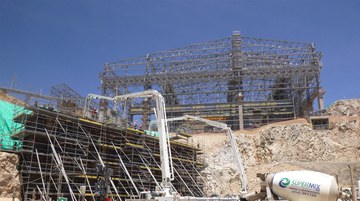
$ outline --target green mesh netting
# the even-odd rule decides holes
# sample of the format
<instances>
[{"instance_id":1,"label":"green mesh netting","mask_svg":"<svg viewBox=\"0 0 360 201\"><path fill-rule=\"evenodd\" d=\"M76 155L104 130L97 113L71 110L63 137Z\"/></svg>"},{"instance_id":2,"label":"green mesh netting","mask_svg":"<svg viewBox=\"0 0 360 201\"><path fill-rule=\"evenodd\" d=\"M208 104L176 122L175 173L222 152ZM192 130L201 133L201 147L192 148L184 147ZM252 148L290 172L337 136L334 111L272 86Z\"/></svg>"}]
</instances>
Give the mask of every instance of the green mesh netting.
<instances>
[{"instance_id":1,"label":"green mesh netting","mask_svg":"<svg viewBox=\"0 0 360 201\"><path fill-rule=\"evenodd\" d=\"M0 148L5 149L21 149L22 145L22 141L11 139L11 135L24 129L24 125L13 121L15 111L21 112L26 114L30 114L32 112L28 110L27 110L23 107L16 105L10 103L5 101L0 100Z\"/></svg>"},{"instance_id":2,"label":"green mesh netting","mask_svg":"<svg viewBox=\"0 0 360 201\"><path fill-rule=\"evenodd\" d=\"M145 132L145 134L156 137L159 137L159 132L155 131L144 130Z\"/></svg>"}]
</instances>

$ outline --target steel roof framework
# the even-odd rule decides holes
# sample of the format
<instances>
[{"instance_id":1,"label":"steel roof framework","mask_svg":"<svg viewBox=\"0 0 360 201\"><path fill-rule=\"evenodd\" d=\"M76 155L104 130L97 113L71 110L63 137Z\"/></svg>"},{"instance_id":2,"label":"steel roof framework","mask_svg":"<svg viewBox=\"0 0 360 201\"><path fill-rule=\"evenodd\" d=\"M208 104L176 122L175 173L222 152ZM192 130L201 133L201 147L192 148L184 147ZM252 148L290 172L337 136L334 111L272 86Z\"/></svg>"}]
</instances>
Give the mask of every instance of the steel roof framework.
<instances>
[{"instance_id":1,"label":"steel roof framework","mask_svg":"<svg viewBox=\"0 0 360 201\"><path fill-rule=\"evenodd\" d=\"M201 116L205 113L212 113L213 108L206 109L207 105L229 104L233 105L225 113L213 112L217 116L232 113L225 119L236 128L238 114L237 109L239 104L238 93L242 94L244 98L241 104L244 104L247 127L254 127L254 123L263 124L284 119L290 119L304 114L304 110L311 110L314 101L320 88L321 53L316 51L314 44L244 37L237 31L232 36L223 39L191 45L186 47L152 53L139 57L126 59L116 62L105 64L104 69L100 77L102 81L102 94L111 96L117 94L131 93L152 88L161 92L165 98L169 108L178 106L178 110L171 110L167 116L180 116L184 114L182 106L203 105L204 109L185 114L196 114ZM279 115L270 114L269 112L280 113L280 111L274 111L273 105L280 101L287 101L291 108L280 119ZM263 114L259 121L251 112ZM255 106L247 107L248 103L259 104ZM264 108L260 105L271 105Z\"/></svg>"}]
</instances>

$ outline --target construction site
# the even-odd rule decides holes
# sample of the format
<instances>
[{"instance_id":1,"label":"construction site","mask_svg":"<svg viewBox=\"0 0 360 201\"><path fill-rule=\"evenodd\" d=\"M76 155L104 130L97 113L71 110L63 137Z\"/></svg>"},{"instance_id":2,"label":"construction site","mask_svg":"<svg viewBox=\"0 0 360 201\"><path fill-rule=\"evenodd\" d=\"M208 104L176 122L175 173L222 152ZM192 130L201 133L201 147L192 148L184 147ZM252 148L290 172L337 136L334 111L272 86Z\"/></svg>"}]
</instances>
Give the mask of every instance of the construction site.
<instances>
[{"instance_id":1,"label":"construction site","mask_svg":"<svg viewBox=\"0 0 360 201\"><path fill-rule=\"evenodd\" d=\"M234 32L232 36L218 40L196 44L172 50L150 53L145 56L126 59L116 62L105 64L103 73L101 74L102 94L113 96L120 94L130 93L152 89L159 91L165 97L168 117L176 117L190 114L226 123L234 129L254 128L274 122L292 119L297 117L301 117L313 110L314 100L318 100L318 110L324 109L323 99L324 91L320 85L321 53L316 51L315 45L311 44L274 40L244 37L238 32ZM136 102L125 109L131 121L135 115L141 115L144 125L148 125L151 109L146 102Z\"/></svg>"},{"instance_id":2,"label":"construction site","mask_svg":"<svg viewBox=\"0 0 360 201\"><path fill-rule=\"evenodd\" d=\"M96 89L88 89L90 94L82 95L64 83L52 87L48 95L41 94L14 88L0 87L0 199L37 200L149 200L153 199L162 201L177 200L276 200L280 198L293 201L304 200L357 200L355 182L360 189L360 99L337 101L326 109L324 105L325 90L321 87L320 75L323 65L321 61L322 53L316 50L315 44L246 37L235 31L231 36L217 40L189 45L184 47L106 63L100 73L100 95L92 94ZM298 189L296 196L278 193L276 179L284 171L293 171L297 179L303 173L308 178L319 178L320 186L327 186L326 179L334 183L327 191ZM277 183L283 188L288 185L281 180ZM280 177L291 178L292 172ZM343 189L350 189L345 194Z\"/></svg>"}]
</instances>

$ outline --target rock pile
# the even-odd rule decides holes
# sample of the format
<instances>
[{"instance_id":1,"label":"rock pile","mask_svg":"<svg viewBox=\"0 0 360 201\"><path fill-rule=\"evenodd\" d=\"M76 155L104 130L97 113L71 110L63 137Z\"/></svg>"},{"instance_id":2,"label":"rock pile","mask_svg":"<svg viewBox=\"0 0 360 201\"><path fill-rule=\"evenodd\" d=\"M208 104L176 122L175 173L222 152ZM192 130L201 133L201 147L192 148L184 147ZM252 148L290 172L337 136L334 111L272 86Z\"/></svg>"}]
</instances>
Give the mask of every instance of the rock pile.
<instances>
[{"instance_id":1,"label":"rock pile","mask_svg":"<svg viewBox=\"0 0 360 201\"><path fill-rule=\"evenodd\" d=\"M19 173L17 169L17 166L19 162L19 158L18 155L4 152L0 152L0 198L16 198L20 199L20 190L21 190L19 178Z\"/></svg>"},{"instance_id":2,"label":"rock pile","mask_svg":"<svg viewBox=\"0 0 360 201\"><path fill-rule=\"evenodd\" d=\"M360 116L360 99L351 99L347 100L338 100L327 109L327 113L328 115L337 116Z\"/></svg>"}]
</instances>

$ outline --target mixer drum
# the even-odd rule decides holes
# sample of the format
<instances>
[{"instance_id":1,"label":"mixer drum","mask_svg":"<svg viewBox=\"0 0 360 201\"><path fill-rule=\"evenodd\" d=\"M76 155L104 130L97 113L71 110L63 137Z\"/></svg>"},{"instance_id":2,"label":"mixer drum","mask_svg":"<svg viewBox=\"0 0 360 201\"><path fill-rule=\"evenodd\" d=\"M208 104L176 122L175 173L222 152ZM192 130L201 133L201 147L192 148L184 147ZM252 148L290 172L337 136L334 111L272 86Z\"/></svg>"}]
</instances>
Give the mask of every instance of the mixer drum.
<instances>
[{"instance_id":1,"label":"mixer drum","mask_svg":"<svg viewBox=\"0 0 360 201\"><path fill-rule=\"evenodd\" d=\"M338 194L338 186L335 177L322 173L311 171L290 171L286 172L281 172L267 175L266 180L273 192L275 194L284 199L292 201L336 201Z\"/></svg>"}]
</instances>

